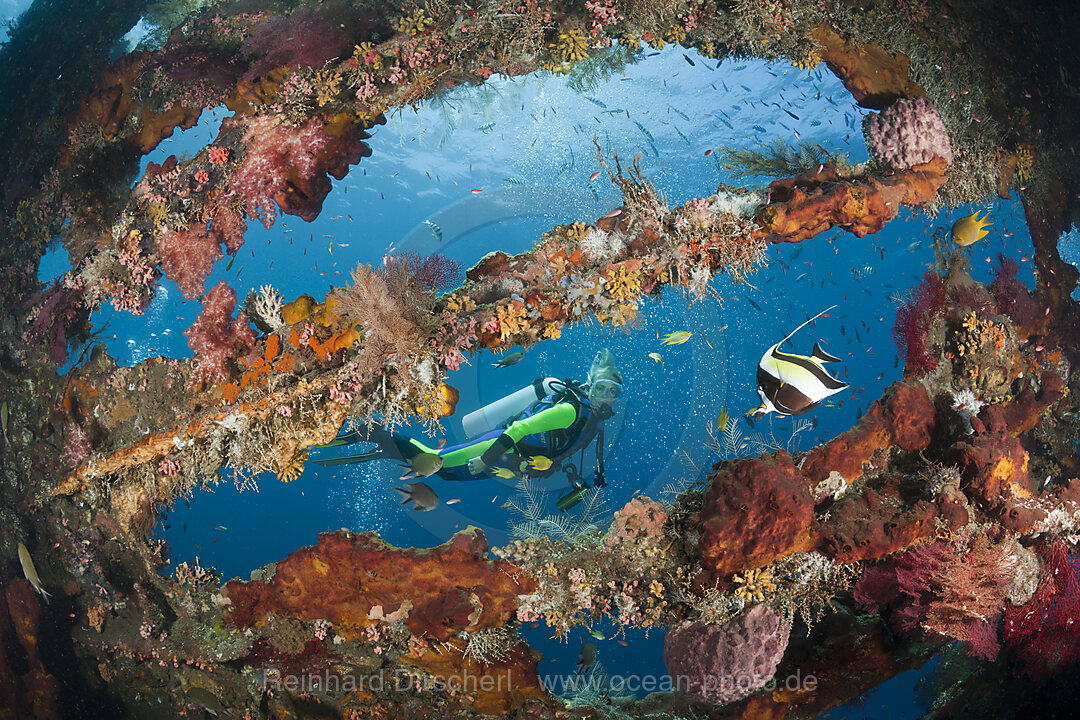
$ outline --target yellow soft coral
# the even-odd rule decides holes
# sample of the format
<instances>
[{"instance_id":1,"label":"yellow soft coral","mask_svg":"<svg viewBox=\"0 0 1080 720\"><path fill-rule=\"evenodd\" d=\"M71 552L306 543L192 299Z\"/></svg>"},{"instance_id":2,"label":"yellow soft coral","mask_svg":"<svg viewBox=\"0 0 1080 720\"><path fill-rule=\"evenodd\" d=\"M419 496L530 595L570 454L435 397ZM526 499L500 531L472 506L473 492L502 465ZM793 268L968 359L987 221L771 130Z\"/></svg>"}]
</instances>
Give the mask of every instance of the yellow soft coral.
<instances>
[{"instance_id":1,"label":"yellow soft coral","mask_svg":"<svg viewBox=\"0 0 1080 720\"><path fill-rule=\"evenodd\" d=\"M372 42L363 42L354 47L354 56L358 66L369 65L375 70L381 69L383 65L381 57Z\"/></svg>"},{"instance_id":2,"label":"yellow soft coral","mask_svg":"<svg viewBox=\"0 0 1080 720\"><path fill-rule=\"evenodd\" d=\"M636 297L640 294L640 267L629 268L625 263L613 267L605 288L610 296L621 301L626 301Z\"/></svg>"},{"instance_id":3,"label":"yellow soft coral","mask_svg":"<svg viewBox=\"0 0 1080 720\"><path fill-rule=\"evenodd\" d=\"M525 313L525 309L522 303L515 301L507 305L501 305L497 307L497 318L499 326L499 331L500 341L505 341L512 336L520 333L528 328L528 321Z\"/></svg>"},{"instance_id":4,"label":"yellow soft coral","mask_svg":"<svg viewBox=\"0 0 1080 720\"><path fill-rule=\"evenodd\" d=\"M306 450L299 454L286 466L277 472L278 479L283 482L291 482L298 478L302 474L306 460L307 460L310 453Z\"/></svg>"},{"instance_id":5,"label":"yellow soft coral","mask_svg":"<svg viewBox=\"0 0 1080 720\"><path fill-rule=\"evenodd\" d=\"M571 69L569 63L557 63L553 61L551 62L543 63L541 69L545 71L550 72L556 75L564 75L569 73Z\"/></svg>"},{"instance_id":6,"label":"yellow soft coral","mask_svg":"<svg viewBox=\"0 0 1080 720\"><path fill-rule=\"evenodd\" d=\"M572 29L566 32L559 33L557 42L550 45L554 58L560 63L582 61L588 56L587 40L578 29Z\"/></svg>"},{"instance_id":7,"label":"yellow soft coral","mask_svg":"<svg viewBox=\"0 0 1080 720\"><path fill-rule=\"evenodd\" d=\"M423 9L418 9L413 14L404 17L399 20L397 26L397 30L412 36L425 32L434 22L431 18L427 17Z\"/></svg>"},{"instance_id":8,"label":"yellow soft coral","mask_svg":"<svg viewBox=\"0 0 1080 720\"><path fill-rule=\"evenodd\" d=\"M590 226L583 222L575 222L565 228L566 236L571 239L579 240L583 238L588 231Z\"/></svg>"},{"instance_id":9,"label":"yellow soft coral","mask_svg":"<svg viewBox=\"0 0 1080 720\"><path fill-rule=\"evenodd\" d=\"M445 304L446 309L453 313L470 312L476 308L476 303L472 298L466 295L461 296L451 295L447 297Z\"/></svg>"},{"instance_id":10,"label":"yellow soft coral","mask_svg":"<svg viewBox=\"0 0 1080 720\"><path fill-rule=\"evenodd\" d=\"M634 324L638 317L638 304L635 302L617 304L611 311L605 313L597 312L597 316L601 321L602 325L605 321L610 320L613 327L616 327Z\"/></svg>"},{"instance_id":11,"label":"yellow soft coral","mask_svg":"<svg viewBox=\"0 0 1080 720\"><path fill-rule=\"evenodd\" d=\"M816 52L812 51L809 54L802 58L792 61L794 67L803 71L809 71L814 69L820 64L821 60L820 56Z\"/></svg>"},{"instance_id":12,"label":"yellow soft coral","mask_svg":"<svg viewBox=\"0 0 1080 720\"><path fill-rule=\"evenodd\" d=\"M317 91L316 101L319 107L324 107L334 101L340 92L341 76L335 71L325 69L316 72L314 80L314 84Z\"/></svg>"},{"instance_id":13,"label":"yellow soft coral","mask_svg":"<svg viewBox=\"0 0 1080 720\"><path fill-rule=\"evenodd\" d=\"M775 593L777 588L770 570L765 567L744 572L741 576L737 574L732 577L738 585L734 591L735 596L749 602L753 600L764 602L767 593Z\"/></svg>"},{"instance_id":14,"label":"yellow soft coral","mask_svg":"<svg viewBox=\"0 0 1080 720\"><path fill-rule=\"evenodd\" d=\"M1016 164L1016 177L1019 182L1025 182L1030 178L1034 160L1032 152L1029 149L1021 147L1015 152Z\"/></svg>"},{"instance_id":15,"label":"yellow soft coral","mask_svg":"<svg viewBox=\"0 0 1080 720\"><path fill-rule=\"evenodd\" d=\"M542 333L542 337L546 339L558 339L562 335L561 327L561 323L550 323L545 326Z\"/></svg>"}]
</instances>

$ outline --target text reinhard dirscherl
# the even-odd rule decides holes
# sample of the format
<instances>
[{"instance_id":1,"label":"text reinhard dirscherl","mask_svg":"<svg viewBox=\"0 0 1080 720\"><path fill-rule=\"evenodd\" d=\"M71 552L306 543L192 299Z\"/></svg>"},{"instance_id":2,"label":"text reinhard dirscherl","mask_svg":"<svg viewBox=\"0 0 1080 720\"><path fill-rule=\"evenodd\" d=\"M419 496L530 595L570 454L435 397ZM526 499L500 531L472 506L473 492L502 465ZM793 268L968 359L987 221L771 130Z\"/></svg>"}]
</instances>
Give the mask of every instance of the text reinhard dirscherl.
<instances>
[{"instance_id":1,"label":"text reinhard dirscherl","mask_svg":"<svg viewBox=\"0 0 1080 720\"><path fill-rule=\"evenodd\" d=\"M327 671L302 675L282 674L273 668L262 674L263 689L294 692L414 692L448 691L471 693L508 692L514 685L514 678L509 670L492 673L476 674L467 672L445 676L433 676L425 673L404 669L367 675L340 674ZM725 693L738 689L748 694L759 689L769 691L780 688L790 691L815 691L818 681L816 676L797 673L788 676L772 678L762 685L759 678L711 675L695 678L683 675L640 675L610 676L595 674L546 675L540 678L544 687L554 694L576 693L607 694L615 695L674 691L712 694L718 691Z\"/></svg>"}]
</instances>

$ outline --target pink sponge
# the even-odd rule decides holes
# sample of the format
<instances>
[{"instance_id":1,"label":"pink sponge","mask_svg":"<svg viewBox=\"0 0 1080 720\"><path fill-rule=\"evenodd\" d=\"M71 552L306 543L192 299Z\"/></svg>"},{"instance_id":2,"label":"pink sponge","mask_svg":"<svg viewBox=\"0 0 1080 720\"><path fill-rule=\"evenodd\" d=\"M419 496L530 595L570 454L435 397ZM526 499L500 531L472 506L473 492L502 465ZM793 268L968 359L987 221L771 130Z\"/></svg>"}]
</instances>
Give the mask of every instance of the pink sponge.
<instances>
[{"instance_id":1,"label":"pink sponge","mask_svg":"<svg viewBox=\"0 0 1080 720\"><path fill-rule=\"evenodd\" d=\"M757 604L752 609L721 627L698 622L669 631L665 639L664 662L678 691L702 701L717 704L733 702L749 695L767 684L774 674L788 644L790 626L777 611L764 604Z\"/></svg>"},{"instance_id":2,"label":"pink sponge","mask_svg":"<svg viewBox=\"0 0 1080 720\"><path fill-rule=\"evenodd\" d=\"M870 152L882 165L895 170L905 170L939 156L951 163L952 153L947 130L936 108L924 98L907 99L901 98L878 114L870 114L864 121L864 131Z\"/></svg>"}]
</instances>

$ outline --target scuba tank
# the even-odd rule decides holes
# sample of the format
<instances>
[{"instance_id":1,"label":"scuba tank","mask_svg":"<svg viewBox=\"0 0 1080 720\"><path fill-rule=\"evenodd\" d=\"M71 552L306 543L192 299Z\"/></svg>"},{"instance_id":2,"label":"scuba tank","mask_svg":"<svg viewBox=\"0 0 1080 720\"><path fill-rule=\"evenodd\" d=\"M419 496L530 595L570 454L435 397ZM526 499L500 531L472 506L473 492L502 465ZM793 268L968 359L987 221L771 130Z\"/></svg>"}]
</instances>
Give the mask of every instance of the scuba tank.
<instances>
[{"instance_id":1,"label":"scuba tank","mask_svg":"<svg viewBox=\"0 0 1080 720\"><path fill-rule=\"evenodd\" d=\"M466 415L462 419L463 430L467 438L472 438L498 428L506 421L521 413L539 400L554 393L563 386L563 381L553 377L538 378L527 386Z\"/></svg>"}]
</instances>

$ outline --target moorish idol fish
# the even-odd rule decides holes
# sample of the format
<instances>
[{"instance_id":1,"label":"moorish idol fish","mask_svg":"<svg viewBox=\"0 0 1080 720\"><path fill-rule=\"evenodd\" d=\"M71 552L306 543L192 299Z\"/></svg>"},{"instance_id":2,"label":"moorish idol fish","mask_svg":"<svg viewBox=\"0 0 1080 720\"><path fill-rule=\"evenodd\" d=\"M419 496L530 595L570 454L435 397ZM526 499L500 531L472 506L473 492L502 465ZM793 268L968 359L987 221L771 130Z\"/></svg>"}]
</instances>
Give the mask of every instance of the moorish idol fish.
<instances>
[{"instance_id":1,"label":"moorish idol fish","mask_svg":"<svg viewBox=\"0 0 1080 720\"><path fill-rule=\"evenodd\" d=\"M778 348L801 329L835 307L834 305L804 322L779 342L772 346L763 354L757 369L757 391L762 403L758 407L747 412L748 419L756 420L771 412L785 417L804 413L815 408L822 400L850 386L830 375L822 364L826 362L838 362L839 358L831 356L816 343L810 356L781 352Z\"/></svg>"}]
</instances>

